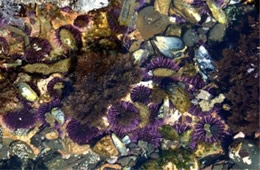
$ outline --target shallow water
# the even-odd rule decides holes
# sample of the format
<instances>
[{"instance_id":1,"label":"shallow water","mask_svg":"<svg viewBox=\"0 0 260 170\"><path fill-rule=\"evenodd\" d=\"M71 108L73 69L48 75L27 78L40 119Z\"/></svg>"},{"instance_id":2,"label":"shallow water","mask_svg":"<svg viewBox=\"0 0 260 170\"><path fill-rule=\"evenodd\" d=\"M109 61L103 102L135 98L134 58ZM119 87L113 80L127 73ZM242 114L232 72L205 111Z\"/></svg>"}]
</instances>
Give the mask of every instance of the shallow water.
<instances>
[{"instance_id":1,"label":"shallow water","mask_svg":"<svg viewBox=\"0 0 260 170\"><path fill-rule=\"evenodd\" d=\"M138 0L86 1L78 0L73 3L69 1L36 2L32 0L18 2L4 0L0 2L0 152L0 169L121 169L125 170L196 169L259 169L259 102L258 98L259 84L259 13L256 1L212 0L153 0Z\"/></svg>"}]
</instances>

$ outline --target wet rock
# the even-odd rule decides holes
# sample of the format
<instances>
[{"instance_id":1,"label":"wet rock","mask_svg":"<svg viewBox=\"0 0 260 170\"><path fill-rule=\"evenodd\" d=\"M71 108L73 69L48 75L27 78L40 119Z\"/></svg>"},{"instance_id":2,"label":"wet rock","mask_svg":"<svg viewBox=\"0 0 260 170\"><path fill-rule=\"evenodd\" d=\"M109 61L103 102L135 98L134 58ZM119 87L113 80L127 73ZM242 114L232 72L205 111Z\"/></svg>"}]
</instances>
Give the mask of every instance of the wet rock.
<instances>
[{"instance_id":1,"label":"wet rock","mask_svg":"<svg viewBox=\"0 0 260 170\"><path fill-rule=\"evenodd\" d=\"M207 144L203 143L199 143L197 146L197 147L194 153L196 157L201 158L206 157L212 155L220 155L224 153L223 149L222 148L220 143Z\"/></svg>"},{"instance_id":2,"label":"wet rock","mask_svg":"<svg viewBox=\"0 0 260 170\"><path fill-rule=\"evenodd\" d=\"M44 147L48 147L52 149L53 150L58 150L63 149L63 144L61 140L59 139L54 139L52 140L45 140L43 141L43 145Z\"/></svg>"},{"instance_id":3,"label":"wet rock","mask_svg":"<svg viewBox=\"0 0 260 170\"><path fill-rule=\"evenodd\" d=\"M207 0L206 2L212 14L212 15L219 23L227 25L225 24L228 24L228 21L224 11L212 0Z\"/></svg>"},{"instance_id":4,"label":"wet rock","mask_svg":"<svg viewBox=\"0 0 260 170\"><path fill-rule=\"evenodd\" d=\"M169 7L170 9L171 0L155 0L154 5L155 10L161 13L161 14L168 15Z\"/></svg>"},{"instance_id":5,"label":"wet rock","mask_svg":"<svg viewBox=\"0 0 260 170\"><path fill-rule=\"evenodd\" d=\"M260 165L259 164L259 153L260 151L255 142L253 141L248 140L244 139L236 139L229 147L229 156L230 158L239 168L244 169L259 169Z\"/></svg>"},{"instance_id":6,"label":"wet rock","mask_svg":"<svg viewBox=\"0 0 260 170\"><path fill-rule=\"evenodd\" d=\"M93 151L100 155L101 157L106 158L113 158L118 156L119 154L119 153L116 147L113 142L111 137L109 135L102 138L102 139L97 142L93 148Z\"/></svg>"},{"instance_id":7,"label":"wet rock","mask_svg":"<svg viewBox=\"0 0 260 170\"><path fill-rule=\"evenodd\" d=\"M38 148L39 147L43 147L43 141L45 140L45 136L48 134L53 132L53 129L48 127L43 128L43 127L35 134L33 134L35 135L31 137L30 142L31 144Z\"/></svg>"},{"instance_id":8,"label":"wet rock","mask_svg":"<svg viewBox=\"0 0 260 170\"><path fill-rule=\"evenodd\" d=\"M210 16L208 16L205 21L204 23L203 21L202 27L203 25L203 29L208 30L213 27L216 23L216 21Z\"/></svg>"},{"instance_id":9,"label":"wet rock","mask_svg":"<svg viewBox=\"0 0 260 170\"><path fill-rule=\"evenodd\" d=\"M48 75L54 73L65 73L69 71L71 64L71 58L69 58L56 62L58 63L50 64L39 63L33 64L28 64L23 67L24 71L28 73L37 73L45 75Z\"/></svg>"},{"instance_id":10,"label":"wet rock","mask_svg":"<svg viewBox=\"0 0 260 170\"><path fill-rule=\"evenodd\" d=\"M198 42L199 38L198 34L194 31L194 30L190 29L186 31L183 36L183 40L186 46L191 47L193 46Z\"/></svg>"},{"instance_id":11,"label":"wet rock","mask_svg":"<svg viewBox=\"0 0 260 170\"><path fill-rule=\"evenodd\" d=\"M135 161L136 159L137 158L133 156L129 156L127 157L123 157L118 159L117 163L118 163L123 166L129 166L129 164L131 160Z\"/></svg>"},{"instance_id":12,"label":"wet rock","mask_svg":"<svg viewBox=\"0 0 260 170\"><path fill-rule=\"evenodd\" d=\"M21 159L17 156L11 156L10 159L4 160L0 160L0 169L7 170L7 169L14 170L18 170L22 169L23 165L23 163Z\"/></svg>"},{"instance_id":13,"label":"wet rock","mask_svg":"<svg viewBox=\"0 0 260 170\"><path fill-rule=\"evenodd\" d=\"M78 158L74 161L69 164L73 166L73 169L95 169L97 165L100 161L101 160L99 155L93 152L88 152L86 153L82 156L82 157L78 159Z\"/></svg>"},{"instance_id":14,"label":"wet rock","mask_svg":"<svg viewBox=\"0 0 260 170\"><path fill-rule=\"evenodd\" d=\"M159 153L157 152L153 152L150 156L150 158L155 159L159 159L160 157Z\"/></svg>"},{"instance_id":15,"label":"wet rock","mask_svg":"<svg viewBox=\"0 0 260 170\"><path fill-rule=\"evenodd\" d=\"M178 141L174 141L163 139L161 143L161 148L164 150L174 149L173 150L180 147L179 142Z\"/></svg>"},{"instance_id":16,"label":"wet rock","mask_svg":"<svg viewBox=\"0 0 260 170\"><path fill-rule=\"evenodd\" d=\"M0 147L0 159L3 160L9 159L9 155L10 157L9 152L9 148L7 147L2 147L4 146Z\"/></svg>"},{"instance_id":17,"label":"wet rock","mask_svg":"<svg viewBox=\"0 0 260 170\"><path fill-rule=\"evenodd\" d=\"M196 8L194 8L189 4L182 0L174 0L173 3L173 7L171 11L170 10L170 14L175 14L176 12L176 14L181 16L191 23L195 24L199 22L201 19L201 18L200 14Z\"/></svg>"},{"instance_id":18,"label":"wet rock","mask_svg":"<svg viewBox=\"0 0 260 170\"><path fill-rule=\"evenodd\" d=\"M31 147L26 143L22 141L17 141L19 140L15 141L14 141L9 144L9 151L10 155L15 155L19 157L20 159L25 160L30 159L28 158L33 158L35 156L33 151Z\"/></svg>"},{"instance_id":19,"label":"wet rock","mask_svg":"<svg viewBox=\"0 0 260 170\"><path fill-rule=\"evenodd\" d=\"M166 35L167 36L173 36L180 37L182 32L181 28L177 25L173 25L175 24L171 25L167 28Z\"/></svg>"},{"instance_id":20,"label":"wet rock","mask_svg":"<svg viewBox=\"0 0 260 170\"><path fill-rule=\"evenodd\" d=\"M156 12L152 6L148 6L141 10L138 14L136 25L136 27L139 31L144 39L146 40L153 37L155 35L160 33L164 31L169 24L168 16L160 14L157 10Z\"/></svg>"},{"instance_id":21,"label":"wet rock","mask_svg":"<svg viewBox=\"0 0 260 170\"><path fill-rule=\"evenodd\" d=\"M105 164L96 169L101 170L121 170L122 168L120 165L116 164L113 165L109 164Z\"/></svg>"},{"instance_id":22,"label":"wet rock","mask_svg":"<svg viewBox=\"0 0 260 170\"><path fill-rule=\"evenodd\" d=\"M217 24L210 30L209 35L209 40L216 42L221 42L223 39L225 35L226 30L226 26L223 24Z\"/></svg>"},{"instance_id":23,"label":"wet rock","mask_svg":"<svg viewBox=\"0 0 260 170\"><path fill-rule=\"evenodd\" d=\"M50 151L45 154L43 154L39 157L37 158L39 159L36 159L34 167L36 169L65 169L65 160L62 159L62 155L58 152L57 152Z\"/></svg>"}]
</instances>

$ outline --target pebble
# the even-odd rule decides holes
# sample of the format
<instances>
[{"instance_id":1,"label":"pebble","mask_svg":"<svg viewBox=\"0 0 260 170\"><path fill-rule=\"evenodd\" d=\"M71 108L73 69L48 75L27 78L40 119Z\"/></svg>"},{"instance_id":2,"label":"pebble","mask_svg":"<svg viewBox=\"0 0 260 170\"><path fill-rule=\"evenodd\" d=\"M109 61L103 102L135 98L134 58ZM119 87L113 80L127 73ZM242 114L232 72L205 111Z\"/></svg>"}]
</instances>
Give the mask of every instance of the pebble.
<instances>
[{"instance_id":1,"label":"pebble","mask_svg":"<svg viewBox=\"0 0 260 170\"><path fill-rule=\"evenodd\" d=\"M186 46L191 47L195 45L195 43L197 43L199 39L199 37L197 33L191 29L190 29L186 31L183 36L183 40Z\"/></svg>"}]
</instances>

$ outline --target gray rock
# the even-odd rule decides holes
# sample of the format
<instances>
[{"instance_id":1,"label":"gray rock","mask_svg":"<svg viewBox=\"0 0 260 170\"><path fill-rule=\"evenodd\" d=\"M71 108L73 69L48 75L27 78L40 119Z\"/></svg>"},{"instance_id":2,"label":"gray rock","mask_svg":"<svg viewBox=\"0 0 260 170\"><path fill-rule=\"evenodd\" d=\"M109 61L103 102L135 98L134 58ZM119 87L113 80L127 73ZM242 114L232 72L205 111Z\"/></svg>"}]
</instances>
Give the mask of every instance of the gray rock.
<instances>
[{"instance_id":1,"label":"gray rock","mask_svg":"<svg viewBox=\"0 0 260 170\"><path fill-rule=\"evenodd\" d=\"M260 150L254 141L252 141L244 139L236 139L229 147L229 156L232 161L238 166L242 169L260 169L259 158L259 154Z\"/></svg>"},{"instance_id":2,"label":"gray rock","mask_svg":"<svg viewBox=\"0 0 260 170\"><path fill-rule=\"evenodd\" d=\"M121 164L123 166L129 166L130 161L133 160L135 161L136 159L136 157L132 156L126 156L128 157L123 157L118 159L117 163Z\"/></svg>"},{"instance_id":3,"label":"gray rock","mask_svg":"<svg viewBox=\"0 0 260 170\"><path fill-rule=\"evenodd\" d=\"M9 149L10 155L15 155L19 157L19 158L23 160L28 160L26 159L32 158L34 157L34 153L31 147L26 143L25 142L16 140L16 141L11 142L9 145Z\"/></svg>"},{"instance_id":4,"label":"gray rock","mask_svg":"<svg viewBox=\"0 0 260 170\"><path fill-rule=\"evenodd\" d=\"M5 159L9 159L9 148L7 147L2 147L0 150L0 159L7 160Z\"/></svg>"},{"instance_id":5,"label":"gray rock","mask_svg":"<svg viewBox=\"0 0 260 170\"><path fill-rule=\"evenodd\" d=\"M195 30L190 29L186 31L183 36L183 40L186 46L191 47L195 45L195 43L197 43L199 39L199 37L197 33L198 32L193 31Z\"/></svg>"},{"instance_id":6,"label":"gray rock","mask_svg":"<svg viewBox=\"0 0 260 170\"><path fill-rule=\"evenodd\" d=\"M217 24L210 30L209 35L209 40L217 42L221 42L223 39L225 35L226 30L226 26L223 24Z\"/></svg>"},{"instance_id":7,"label":"gray rock","mask_svg":"<svg viewBox=\"0 0 260 170\"><path fill-rule=\"evenodd\" d=\"M63 144L61 140L60 139L48 140L47 139L43 141L43 146L51 148L53 150L58 150L63 149Z\"/></svg>"},{"instance_id":8,"label":"gray rock","mask_svg":"<svg viewBox=\"0 0 260 170\"><path fill-rule=\"evenodd\" d=\"M160 157L159 153L157 152L152 152L154 153L150 154L150 158L155 159L159 159Z\"/></svg>"}]
</instances>

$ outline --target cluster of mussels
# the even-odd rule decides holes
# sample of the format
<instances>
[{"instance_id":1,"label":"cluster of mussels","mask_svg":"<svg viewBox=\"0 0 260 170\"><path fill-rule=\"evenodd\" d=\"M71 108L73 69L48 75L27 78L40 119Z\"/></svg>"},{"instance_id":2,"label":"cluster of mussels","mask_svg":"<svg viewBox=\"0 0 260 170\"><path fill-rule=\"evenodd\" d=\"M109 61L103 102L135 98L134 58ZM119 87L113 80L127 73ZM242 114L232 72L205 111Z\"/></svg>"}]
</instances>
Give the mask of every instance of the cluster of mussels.
<instances>
[{"instance_id":1,"label":"cluster of mussels","mask_svg":"<svg viewBox=\"0 0 260 170\"><path fill-rule=\"evenodd\" d=\"M254 5L248 5L232 0L122 0L112 0L102 5L96 10L90 10L86 13L76 12L69 6L62 8L50 3L28 4L17 4L12 2L0 3L0 27L0 160L0 168L17 168L16 166L33 169L129 169L157 170L162 169L182 169L225 168L257 168L255 163L259 150L251 140L238 139L231 145L233 133L227 124L227 116L223 115L232 109L224 93L219 86L218 74L222 73L215 64L213 59L219 59L219 52L214 53L213 47L225 42L226 33L241 15L254 10ZM238 134L235 138L240 138L245 134ZM17 162L12 166L10 162Z\"/></svg>"}]
</instances>

